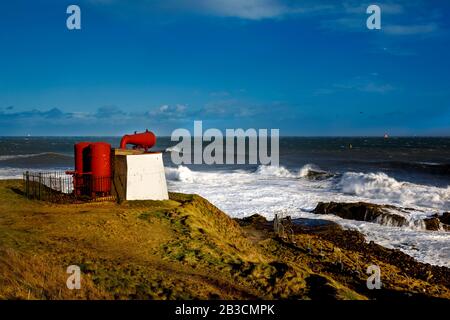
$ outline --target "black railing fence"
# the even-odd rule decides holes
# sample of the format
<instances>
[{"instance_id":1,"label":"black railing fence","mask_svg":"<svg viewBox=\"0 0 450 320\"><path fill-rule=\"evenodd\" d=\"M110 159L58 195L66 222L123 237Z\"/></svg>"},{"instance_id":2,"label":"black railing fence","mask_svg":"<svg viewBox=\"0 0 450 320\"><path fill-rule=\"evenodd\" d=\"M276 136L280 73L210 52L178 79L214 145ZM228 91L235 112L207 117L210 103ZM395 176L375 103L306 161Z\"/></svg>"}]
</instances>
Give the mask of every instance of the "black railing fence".
<instances>
[{"instance_id":1,"label":"black railing fence","mask_svg":"<svg viewBox=\"0 0 450 320\"><path fill-rule=\"evenodd\" d=\"M64 172L32 172L28 171L23 173L23 193L30 199L34 199L60 203L69 202L92 201L116 201L114 185L112 177L94 177L90 175L69 175Z\"/></svg>"}]
</instances>

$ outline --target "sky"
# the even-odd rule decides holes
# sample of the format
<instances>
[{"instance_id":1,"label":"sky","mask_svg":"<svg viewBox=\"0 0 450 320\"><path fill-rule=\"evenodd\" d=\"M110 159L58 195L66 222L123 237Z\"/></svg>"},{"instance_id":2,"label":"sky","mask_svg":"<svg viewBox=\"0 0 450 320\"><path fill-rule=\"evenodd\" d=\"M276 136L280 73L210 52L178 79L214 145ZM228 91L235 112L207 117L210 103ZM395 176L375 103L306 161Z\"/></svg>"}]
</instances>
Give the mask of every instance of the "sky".
<instances>
[{"instance_id":1,"label":"sky","mask_svg":"<svg viewBox=\"0 0 450 320\"><path fill-rule=\"evenodd\" d=\"M116 135L148 129L159 135L170 135L175 128L193 129L194 120L203 120L203 128L232 128L279 129L282 136L379 136L386 134L404 136L437 136L450 135L450 2L427 0L392 1L252 0L53 0L30 1L16 0L0 2L0 135L31 136L64 135ZM66 26L67 6L77 4L81 10L81 30L69 30ZM381 30L368 30L366 9L372 3L381 7Z\"/></svg>"}]
</instances>

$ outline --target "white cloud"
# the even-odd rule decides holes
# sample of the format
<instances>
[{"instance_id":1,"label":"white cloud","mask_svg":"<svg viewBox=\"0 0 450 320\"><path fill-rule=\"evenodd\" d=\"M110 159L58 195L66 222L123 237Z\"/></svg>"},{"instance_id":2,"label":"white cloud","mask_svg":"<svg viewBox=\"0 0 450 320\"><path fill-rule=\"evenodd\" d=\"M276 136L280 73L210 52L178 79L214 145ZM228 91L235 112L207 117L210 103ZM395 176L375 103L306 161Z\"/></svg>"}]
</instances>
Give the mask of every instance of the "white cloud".
<instances>
[{"instance_id":1,"label":"white cloud","mask_svg":"<svg viewBox=\"0 0 450 320\"><path fill-rule=\"evenodd\" d=\"M149 117L173 121L176 121L181 119L188 118L195 114L196 110L187 108L187 105L180 104L172 105L164 104L159 107L153 108L144 114L145 115L139 114L134 114L135 117L149 116Z\"/></svg>"},{"instance_id":2,"label":"white cloud","mask_svg":"<svg viewBox=\"0 0 450 320\"><path fill-rule=\"evenodd\" d=\"M358 32L362 32L367 30L365 20L365 16L360 16L356 18L352 16L353 17L344 17L322 21L321 24L322 29L332 31L343 31L347 32L349 31Z\"/></svg>"},{"instance_id":3,"label":"white cloud","mask_svg":"<svg viewBox=\"0 0 450 320\"><path fill-rule=\"evenodd\" d=\"M440 29L439 23L440 16L430 13L426 10L425 1L399 1L395 2L389 1L380 4L382 16L382 30L384 35L393 36L422 35L437 33ZM370 3L369 2L353 1L350 0L343 3L337 15L331 17L321 21L321 27L326 30L333 31L358 32L369 32L366 26L366 20L368 16L366 12L367 7Z\"/></svg>"},{"instance_id":4,"label":"white cloud","mask_svg":"<svg viewBox=\"0 0 450 320\"><path fill-rule=\"evenodd\" d=\"M427 23L429 24L411 25L387 25L383 28L384 30L387 34L398 35L411 35L428 34L433 33L439 30L438 24L434 23Z\"/></svg>"},{"instance_id":5,"label":"white cloud","mask_svg":"<svg viewBox=\"0 0 450 320\"><path fill-rule=\"evenodd\" d=\"M362 4L359 1L358 3L352 2L345 2L343 5L345 12L351 14L366 14L366 10L370 3L366 3ZM383 4L379 4L383 14L400 14L404 12L404 8L401 4L395 3L381 3Z\"/></svg>"},{"instance_id":6,"label":"white cloud","mask_svg":"<svg viewBox=\"0 0 450 320\"><path fill-rule=\"evenodd\" d=\"M218 15L223 16L237 17L242 18L255 20L267 18L272 18L281 16L289 12L289 7L278 1L274 0L249 0L245 1L237 0L201 0L197 2L199 7L207 12Z\"/></svg>"},{"instance_id":7,"label":"white cloud","mask_svg":"<svg viewBox=\"0 0 450 320\"><path fill-rule=\"evenodd\" d=\"M379 78L379 74L375 72L367 76L359 76L344 82L335 84L330 88L321 88L315 91L314 95L328 95L348 90L353 90L363 92L381 94L385 94L395 90L395 87L390 84L381 82L378 78Z\"/></svg>"},{"instance_id":8,"label":"white cloud","mask_svg":"<svg viewBox=\"0 0 450 320\"><path fill-rule=\"evenodd\" d=\"M395 3L386 3L380 5L381 8L383 13L388 14L401 14L405 11L403 6L399 4Z\"/></svg>"},{"instance_id":9,"label":"white cloud","mask_svg":"<svg viewBox=\"0 0 450 320\"><path fill-rule=\"evenodd\" d=\"M328 10L334 7L333 5L323 4L317 4L317 2L305 1L299 2L284 0L168 0L164 3L164 7L169 8L176 9L223 17L233 17L250 20L272 19L282 17L290 14L303 13L313 13Z\"/></svg>"}]
</instances>

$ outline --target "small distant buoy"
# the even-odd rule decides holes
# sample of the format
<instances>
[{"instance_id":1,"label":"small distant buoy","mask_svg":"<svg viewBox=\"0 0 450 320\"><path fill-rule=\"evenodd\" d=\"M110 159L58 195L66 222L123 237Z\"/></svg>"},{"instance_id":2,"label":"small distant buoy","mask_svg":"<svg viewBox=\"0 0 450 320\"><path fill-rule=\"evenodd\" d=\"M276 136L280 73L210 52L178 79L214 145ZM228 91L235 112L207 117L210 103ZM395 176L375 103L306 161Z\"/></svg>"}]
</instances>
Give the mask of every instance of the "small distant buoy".
<instances>
[{"instance_id":1,"label":"small distant buoy","mask_svg":"<svg viewBox=\"0 0 450 320\"><path fill-rule=\"evenodd\" d=\"M352 144L349 144L349 149L352 149Z\"/></svg>"},{"instance_id":2,"label":"small distant buoy","mask_svg":"<svg viewBox=\"0 0 450 320\"><path fill-rule=\"evenodd\" d=\"M389 137L389 136L386 132L384 135L384 139L388 139Z\"/></svg>"}]
</instances>

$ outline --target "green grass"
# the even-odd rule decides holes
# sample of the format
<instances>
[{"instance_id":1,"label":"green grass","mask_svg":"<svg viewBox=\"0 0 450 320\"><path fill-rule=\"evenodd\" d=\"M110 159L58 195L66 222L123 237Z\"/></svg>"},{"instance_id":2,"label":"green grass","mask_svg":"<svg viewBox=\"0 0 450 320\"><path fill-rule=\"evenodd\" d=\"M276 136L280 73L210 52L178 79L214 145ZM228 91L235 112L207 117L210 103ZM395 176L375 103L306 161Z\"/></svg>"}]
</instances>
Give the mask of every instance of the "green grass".
<instances>
[{"instance_id":1,"label":"green grass","mask_svg":"<svg viewBox=\"0 0 450 320\"><path fill-rule=\"evenodd\" d=\"M348 278L329 272L325 267L335 259L330 253L322 262L317 255L309 256L302 248L293 248L265 234L260 234L250 227L244 228L200 196L171 193L168 201L138 201L117 203L54 204L26 199L20 192L21 184L19 180L0 181L0 298L7 299L198 299L295 298L310 299L311 288L308 284L309 277L319 274L327 286L334 288L334 299L362 299L366 298ZM66 268L70 265L79 265L82 271L82 290L69 290L66 286ZM309 235L298 235L297 241L300 247L306 243L317 245L317 238ZM357 253L344 252L350 264ZM324 247L332 248L332 244L322 241ZM443 288L439 288L444 296L449 294ZM405 281L405 288L413 285ZM424 285L416 281L415 285Z\"/></svg>"}]
</instances>

